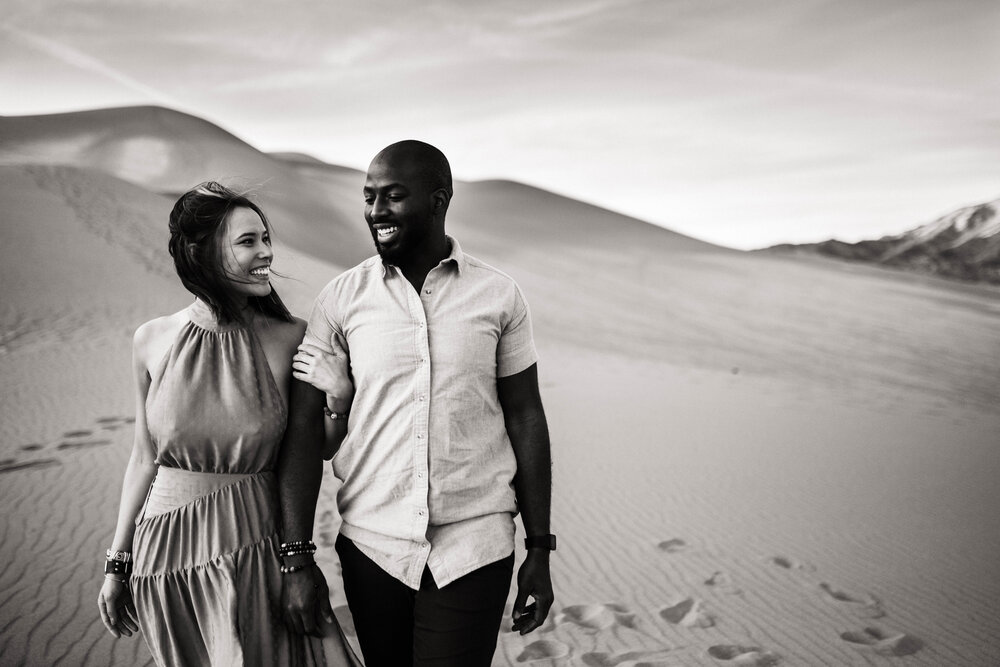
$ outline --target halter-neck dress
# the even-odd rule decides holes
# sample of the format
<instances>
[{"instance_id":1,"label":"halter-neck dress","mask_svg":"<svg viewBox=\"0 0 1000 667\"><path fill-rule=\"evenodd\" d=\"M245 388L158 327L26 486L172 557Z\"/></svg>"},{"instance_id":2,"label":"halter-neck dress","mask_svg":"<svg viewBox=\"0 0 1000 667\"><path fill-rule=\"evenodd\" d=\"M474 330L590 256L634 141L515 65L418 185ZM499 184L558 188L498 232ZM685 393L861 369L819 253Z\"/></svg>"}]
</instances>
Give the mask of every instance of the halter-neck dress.
<instances>
[{"instance_id":1,"label":"halter-neck dress","mask_svg":"<svg viewBox=\"0 0 1000 667\"><path fill-rule=\"evenodd\" d=\"M283 623L280 605L281 585L278 529L280 518L275 470L279 447L286 426L287 410L252 326L220 325L206 305L198 301L187 310L190 320L182 327L168 353L153 372L145 406L149 434L155 448L158 471L137 524L133 543L134 569L130 582L141 630L156 663L163 666L248 665L357 665L337 625L327 640L291 633Z\"/></svg>"}]
</instances>

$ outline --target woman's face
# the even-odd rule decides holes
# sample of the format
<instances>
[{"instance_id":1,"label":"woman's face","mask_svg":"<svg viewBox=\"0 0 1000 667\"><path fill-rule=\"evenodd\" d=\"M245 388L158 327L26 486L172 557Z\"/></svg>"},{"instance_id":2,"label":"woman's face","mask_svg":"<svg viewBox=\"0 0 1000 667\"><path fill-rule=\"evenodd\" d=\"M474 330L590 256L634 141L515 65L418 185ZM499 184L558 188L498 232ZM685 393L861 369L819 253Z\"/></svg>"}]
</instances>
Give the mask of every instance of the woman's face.
<instances>
[{"instance_id":1,"label":"woman's face","mask_svg":"<svg viewBox=\"0 0 1000 667\"><path fill-rule=\"evenodd\" d=\"M222 268L229 281L231 289L238 295L245 297L253 296L266 297L271 291L269 268L273 257L270 235L259 215L250 208L238 207L230 211L221 243Z\"/></svg>"}]
</instances>

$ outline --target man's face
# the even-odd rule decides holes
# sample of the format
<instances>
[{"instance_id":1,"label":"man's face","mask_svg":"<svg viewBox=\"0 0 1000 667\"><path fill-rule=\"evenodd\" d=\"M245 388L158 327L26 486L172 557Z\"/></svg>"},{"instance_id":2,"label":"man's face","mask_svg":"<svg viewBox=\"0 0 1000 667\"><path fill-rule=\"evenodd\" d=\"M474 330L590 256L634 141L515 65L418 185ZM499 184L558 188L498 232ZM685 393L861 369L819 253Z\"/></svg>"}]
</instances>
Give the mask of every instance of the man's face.
<instances>
[{"instance_id":1,"label":"man's face","mask_svg":"<svg viewBox=\"0 0 1000 667\"><path fill-rule=\"evenodd\" d=\"M396 265L428 240L433 231L434 206L433 191L421 175L419 166L411 161L393 159L392 155L378 156L369 167L364 188L365 216L377 250L384 261Z\"/></svg>"}]
</instances>

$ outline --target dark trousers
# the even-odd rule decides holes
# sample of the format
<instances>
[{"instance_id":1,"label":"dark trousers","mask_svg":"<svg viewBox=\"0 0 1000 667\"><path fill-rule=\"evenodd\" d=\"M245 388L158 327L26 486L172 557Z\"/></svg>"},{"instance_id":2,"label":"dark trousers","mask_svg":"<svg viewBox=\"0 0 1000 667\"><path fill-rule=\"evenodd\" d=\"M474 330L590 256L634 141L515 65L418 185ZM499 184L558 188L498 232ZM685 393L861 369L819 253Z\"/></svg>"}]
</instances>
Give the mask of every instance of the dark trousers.
<instances>
[{"instance_id":1,"label":"dark trousers","mask_svg":"<svg viewBox=\"0 0 1000 667\"><path fill-rule=\"evenodd\" d=\"M441 588L437 588L429 569L425 569L419 590L415 591L385 572L365 555L347 538L341 535L335 544L340 559L346 595L367 667L489 667L495 650L504 608L511 581L514 559L513 555L480 568Z\"/></svg>"}]
</instances>

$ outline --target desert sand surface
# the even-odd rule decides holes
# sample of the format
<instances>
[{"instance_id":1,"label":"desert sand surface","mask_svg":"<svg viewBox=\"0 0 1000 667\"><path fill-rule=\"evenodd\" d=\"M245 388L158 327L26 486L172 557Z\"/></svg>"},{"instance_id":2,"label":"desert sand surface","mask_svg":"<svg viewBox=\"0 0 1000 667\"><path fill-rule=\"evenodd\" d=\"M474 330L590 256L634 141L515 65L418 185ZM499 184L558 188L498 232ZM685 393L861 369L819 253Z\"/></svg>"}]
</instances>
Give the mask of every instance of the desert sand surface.
<instances>
[{"instance_id":1,"label":"desert sand surface","mask_svg":"<svg viewBox=\"0 0 1000 667\"><path fill-rule=\"evenodd\" d=\"M551 562L557 600L545 626L527 637L501 631L494 665L666 666L697 665L1000 665L1000 399L1000 290L846 264L730 251L512 181L458 183L447 226L466 251L506 271L522 285L531 305L554 458L553 528L561 543ZM206 121L163 109L143 108L0 120L0 276L6 288L0 307L0 374L3 383L0 466L0 662L4 665L151 665L141 638L115 640L103 629L96 608L104 550L112 538L122 475L129 455L135 410L130 371L130 339L138 324L189 303L166 254L166 220L175 193L210 177L253 186L276 227L276 289L300 317L327 280L372 252L361 214L361 172L293 154L264 154ZM336 582L334 480L327 470L315 534L323 568ZM332 601L351 630L342 592L334 586Z\"/></svg>"}]
</instances>

